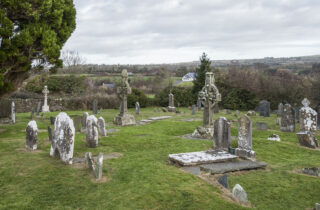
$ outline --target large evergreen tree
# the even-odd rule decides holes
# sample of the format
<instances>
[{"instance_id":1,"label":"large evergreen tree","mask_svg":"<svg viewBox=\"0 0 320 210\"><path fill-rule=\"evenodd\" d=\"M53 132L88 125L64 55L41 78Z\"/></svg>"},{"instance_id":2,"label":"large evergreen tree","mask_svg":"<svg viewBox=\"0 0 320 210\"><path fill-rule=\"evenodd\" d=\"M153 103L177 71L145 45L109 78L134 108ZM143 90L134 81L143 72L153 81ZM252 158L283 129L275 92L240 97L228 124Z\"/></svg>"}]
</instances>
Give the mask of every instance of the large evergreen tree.
<instances>
[{"instance_id":1,"label":"large evergreen tree","mask_svg":"<svg viewBox=\"0 0 320 210\"><path fill-rule=\"evenodd\" d=\"M34 69L42 69L45 65L50 66L51 70L55 69L62 66L62 62L59 58L61 49L76 27L75 19L76 11L72 0L0 0L0 96L17 88L27 76L32 67L38 67Z\"/></svg>"},{"instance_id":2,"label":"large evergreen tree","mask_svg":"<svg viewBox=\"0 0 320 210\"><path fill-rule=\"evenodd\" d=\"M196 78L194 81L193 91L192 92L197 95L198 93L202 88L205 84L205 82L206 72L210 72L211 70L211 62L209 58L208 58L206 53L203 53L201 57L200 58L200 65L196 70Z\"/></svg>"}]
</instances>

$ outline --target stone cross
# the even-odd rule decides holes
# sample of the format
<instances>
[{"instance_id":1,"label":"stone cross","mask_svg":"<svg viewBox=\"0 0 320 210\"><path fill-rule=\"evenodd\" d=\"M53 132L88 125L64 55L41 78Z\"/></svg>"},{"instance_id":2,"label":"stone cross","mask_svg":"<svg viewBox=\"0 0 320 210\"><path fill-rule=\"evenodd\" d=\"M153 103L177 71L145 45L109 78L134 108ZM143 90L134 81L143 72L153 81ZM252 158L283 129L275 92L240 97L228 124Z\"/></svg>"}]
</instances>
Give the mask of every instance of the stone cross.
<instances>
[{"instance_id":1,"label":"stone cross","mask_svg":"<svg viewBox=\"0 0 320 210\"><path fill-rule=\"evenodd\" d=\"M49 92L48 88L46 87L48 86L44 86L44 88L42 92L44 95L44 105L42 107L42 112L50 112L49 107L47 103L47 96Z\"/></svg>"},{"instance_id":2,"label":"stone cross","mask_svg":"<svg viewBox=\"0 0 320 210\"><path fill-rule=\"evenodd\" d=\"M120 86L117 90L117 94L118 93L121 100L120 109L120 116L122 116L128 113L127 102L127 98L128 94L131 94L131 89L128 82L128 74L126 69L125 68L122 72L121 77L122 75L122 81L121 88Z\"/></svg>"},{"instance_id":3,"label":"stone cross","mask_svg":"<svg viewBox=\"0 0 320 210\"><path fill-rule=\"evenodd\" d=\"M208 127L213 126L213 119L214 107L220 100L221 102L221 96L217 88L214 83L214 76L212 72L207 72L206 75L205 85L200 92L199 91L198 97L201 101L204 107L203 120L203 125L204 127Z\"/></svg>"}]
</instances>

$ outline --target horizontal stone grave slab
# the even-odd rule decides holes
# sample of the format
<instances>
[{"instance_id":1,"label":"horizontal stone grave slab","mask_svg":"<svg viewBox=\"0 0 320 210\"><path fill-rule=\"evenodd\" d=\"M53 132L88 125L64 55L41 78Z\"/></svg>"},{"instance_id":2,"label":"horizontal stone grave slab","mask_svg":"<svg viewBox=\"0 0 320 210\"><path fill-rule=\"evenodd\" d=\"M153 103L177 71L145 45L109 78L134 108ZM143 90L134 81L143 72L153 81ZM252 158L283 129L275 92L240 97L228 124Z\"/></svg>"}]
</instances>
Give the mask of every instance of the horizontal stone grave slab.
<instances>
[{"instance_id":1,"label":"horizontal stone grave slab","mask_svg":"<svg viewBox=\"0 0 320 210\"><path fill-rule=\"evenodd\" d=\"M147 119L149 120L153 120L151 121L158 120L162 120L172 118L172 116L162 116L158 117L154 117Z\"/></svg>"},{"instance_id":2,"label":"horizontal stone grave slab","mask_svg":"<svg viewBox=\"0 0 320 210\"><path fill-rule=\"evenodd\" d=\"M169 158L172 162L177 163L183 166L190 166L194 165L207 164L211 163L228 161L237 158L237 156L233 155L222 150L214 150L210 151L204 151L187 153L171 154L170 153Z\"/></svg>"},{"instance_id":3,"label":"horizontal stone grave slab","mask_svg":"<svg viewBox=\"0 0 320 210\"><path fill-rule=\"evenodd\" d=\"M244 170L248 170L253 169L263 168L267 166L267 164L262 162L258 162L246 160L244 161L225 162L223 163L216 163L204 165L203 165L199 168L204 171L209 172L212 174L221 174L229 172Z\"/></svg>"}]
</instances>

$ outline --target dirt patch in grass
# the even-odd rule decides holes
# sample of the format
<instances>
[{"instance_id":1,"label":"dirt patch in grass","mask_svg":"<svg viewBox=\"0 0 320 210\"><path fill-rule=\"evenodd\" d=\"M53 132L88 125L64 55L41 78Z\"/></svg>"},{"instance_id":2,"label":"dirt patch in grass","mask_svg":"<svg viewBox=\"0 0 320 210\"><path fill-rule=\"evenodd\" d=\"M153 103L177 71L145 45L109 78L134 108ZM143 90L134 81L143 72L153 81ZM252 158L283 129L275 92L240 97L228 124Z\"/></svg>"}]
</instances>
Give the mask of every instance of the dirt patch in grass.
<instances>
[{"instance_id":1,"label":"dirt patch in grass","mask_svg":"<svg viewBox=\"0 0 320 210\"><path fill-rule=\"evenodd\" d=\"M251 208L255 207L248 201L248 203L243 203L239 201L239 200L232 197L232 193L231 190L229 190L220 185L217 180L216 176L211 175L208 173L204 174L202 174L198 176L200 178L210 184L215 186L216 187L220 190L221 194L214 192L216 194L220 196L226 200L232 203L238 204L238 205Z\"/></svg>"},{"instance_id":2,"label":"dirt patch in grass","mask_svg":"<svg viewBox=\"0 0 320 210\"><path fill-rule=\"evenodd\" d=\"M5 129L0 129L0 133L5 132L7 130Z\"/></svg>"}]
</instances>

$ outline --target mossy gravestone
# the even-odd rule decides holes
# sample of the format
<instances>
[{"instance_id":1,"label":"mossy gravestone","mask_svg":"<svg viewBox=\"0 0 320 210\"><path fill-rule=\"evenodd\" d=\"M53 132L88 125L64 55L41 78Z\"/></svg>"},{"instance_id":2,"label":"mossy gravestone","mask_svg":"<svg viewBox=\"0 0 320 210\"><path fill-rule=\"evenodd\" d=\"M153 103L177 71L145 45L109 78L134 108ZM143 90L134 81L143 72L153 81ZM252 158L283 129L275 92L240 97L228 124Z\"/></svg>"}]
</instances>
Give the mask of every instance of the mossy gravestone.
<instances>
[{"instance_id":1,"label":"mossy gravestone","mask_svg":"<svg viewBox=\"0 0 320 210\"><path fill-rule=\"evenodd\" d=\"M26 144L25 146L27 150L32 151L37 149L38 134L38 130L36 121L33 120L29 122L26 129Z\"/></svg>"},{"instance_id":2,"label":"mossy gravestone","mask_svg":"<svg viewBox=\"0 0 320 210\"><path fill-rule=\"evenodd\" d=\"M280 127L281 131L286 132L295 132L295 109L289 104L285 104L282 110L281 115Z\"/></svg>"}]
</instances>

